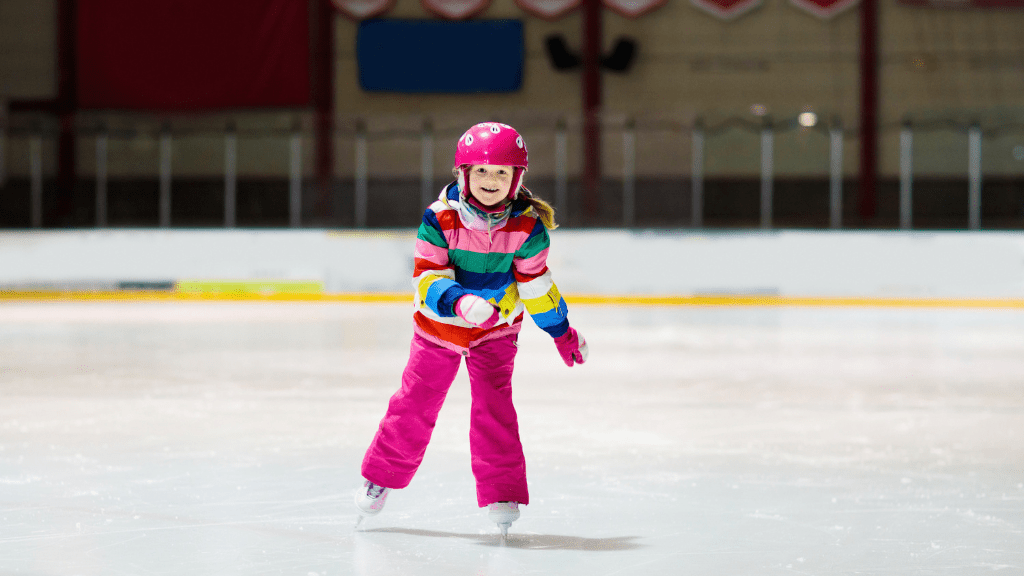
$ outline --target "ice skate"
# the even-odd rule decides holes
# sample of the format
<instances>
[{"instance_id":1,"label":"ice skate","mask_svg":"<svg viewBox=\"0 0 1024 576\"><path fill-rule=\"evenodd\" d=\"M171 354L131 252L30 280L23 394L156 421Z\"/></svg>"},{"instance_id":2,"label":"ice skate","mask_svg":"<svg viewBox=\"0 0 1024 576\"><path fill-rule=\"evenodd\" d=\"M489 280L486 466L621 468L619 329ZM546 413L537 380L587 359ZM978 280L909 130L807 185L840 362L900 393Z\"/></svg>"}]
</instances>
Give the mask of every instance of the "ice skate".
<instances>
[{"instance_id":1,"label":"ice skate","mask_svg":"<svg viewBox=\"0 0 1024 576\"><path fill-rule=\"evenodd\" d=\"M507 538L508 530L513 522L520 518L520 514L517 502L505 501L507 502L496 502L489 505L489 519L497 524L501 532L503 541Z\"/></svg>"},{"instance_id":2,"label":"ice skate","mask_svg":"<svg viewBox=\"0 0 1024 576\"><path fill-rule=\"evenodd\" d=\"M364 483L363 490L358 491L355 496L355 504L359 515L356 522L357 528L364 518L374 516L381 512L386 502L386 498L392 489L379 486L367 480Z\"/></svg>"}]
</instances>

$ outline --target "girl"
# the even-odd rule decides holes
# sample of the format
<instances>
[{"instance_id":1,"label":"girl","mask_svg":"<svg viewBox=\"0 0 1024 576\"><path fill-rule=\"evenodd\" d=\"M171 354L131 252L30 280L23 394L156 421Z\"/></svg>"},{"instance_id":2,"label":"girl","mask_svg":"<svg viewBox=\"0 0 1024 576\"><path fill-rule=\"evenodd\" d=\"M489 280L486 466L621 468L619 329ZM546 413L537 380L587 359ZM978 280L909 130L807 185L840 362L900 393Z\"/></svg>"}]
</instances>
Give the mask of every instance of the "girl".
<instances>
[{"instance_id":1,"label":"girl","mask_svg":"<svg viewBox=\"0 0 1024 576\"><path fill-rule=\"evenodd\" d=\"M549 243L548 229L556 228L553 208L522 186L528 163L527 149L522 137L509 125L483 122L468 129L458 141L453 171L457 179L446 186L425 213L417 235L413 284L416 291L413 342L399 391L394 394L361 466L365 487L355 496L360 519L380 513L390 490L407 487L420 465L441 406L464 357L471 385L470 447L479 507L489 507L489 517L506 533L512 522L519 518L518 506L529 504L524 457L510 391L513 365L524 308L539 327L551 335L565 364L585 363L589 350L584 339L569 325L566 306L546 265Z\"/></svg>"}]
</instances>

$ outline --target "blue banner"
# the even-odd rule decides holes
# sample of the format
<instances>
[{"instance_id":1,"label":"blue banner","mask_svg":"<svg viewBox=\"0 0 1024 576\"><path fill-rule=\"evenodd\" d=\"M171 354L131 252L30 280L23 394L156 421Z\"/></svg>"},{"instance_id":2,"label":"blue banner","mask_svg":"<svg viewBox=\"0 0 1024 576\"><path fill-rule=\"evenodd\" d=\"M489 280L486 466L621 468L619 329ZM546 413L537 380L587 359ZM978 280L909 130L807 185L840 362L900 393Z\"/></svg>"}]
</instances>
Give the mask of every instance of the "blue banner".
<instances>
[{"instance_id":1,"label":"blue banner","mask_svg":"<svg viewBox=\"0 0 1024 576\"><path fill-rule=\"evenodd\" d=\"M360 86L367 91L409 93L498 93L519 91L522 84L524 56L523 22L515 20L482 20L460 21L387 19L361 21L358 29L356 44Z\"/></svg>"}]
</instances>

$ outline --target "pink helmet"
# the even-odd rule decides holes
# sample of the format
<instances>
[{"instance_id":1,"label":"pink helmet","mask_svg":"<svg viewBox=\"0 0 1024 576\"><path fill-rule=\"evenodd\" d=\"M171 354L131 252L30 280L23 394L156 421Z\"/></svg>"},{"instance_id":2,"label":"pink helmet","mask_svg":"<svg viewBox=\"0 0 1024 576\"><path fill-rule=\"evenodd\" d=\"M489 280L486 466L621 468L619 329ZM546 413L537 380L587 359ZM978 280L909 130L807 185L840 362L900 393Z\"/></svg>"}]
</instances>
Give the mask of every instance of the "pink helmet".
<instances>
[{"instance_id":1,"label":"pink helmet","mask_svg":"<svg viewBox=\"0 0 1024 576\"><path fill-rule=\"evenodd\" d=\"M525 142L520 134L509 125L491 122L484 122L476 125L467 130L458 141L454 166L463 180L460 185L464 191L468 191L468 172L462 168L473 165L501 165L515 167L509 198L516 199L522 182L522 175L528 168L528 152Z\"/></svg>"}]
</instances>

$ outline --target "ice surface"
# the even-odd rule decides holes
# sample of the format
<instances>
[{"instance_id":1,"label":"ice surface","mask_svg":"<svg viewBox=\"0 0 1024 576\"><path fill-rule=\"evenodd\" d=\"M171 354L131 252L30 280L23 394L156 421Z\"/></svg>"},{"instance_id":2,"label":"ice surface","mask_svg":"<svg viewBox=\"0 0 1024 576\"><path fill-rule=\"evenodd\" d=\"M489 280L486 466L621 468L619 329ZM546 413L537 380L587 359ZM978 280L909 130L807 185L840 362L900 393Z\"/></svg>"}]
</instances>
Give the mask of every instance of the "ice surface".
<instances>
[{"instance_id":1,"label":"ice surface","mask_svg":"<svg viewBox=\"0 0 1024 576\"><path fill-rule=\"evenodd\" d=\"M498 529L476 505L468 452L468 387L461 372L443 411L423 466L410 488L393 492L383 513L356 530L352 493L361 484L358 466L406 361L411 330L409 306L293 303L136 302L34 303L0 302L0 574L65 575L393 575L523 575L1024 574L1024 311L788 308L660 308L572 307L570 318L591 344L590 362L572 370L562 365L549 338L528 322L521 339L514 387L533 498L502 547Z\"/></svg>"}]
</instances>

